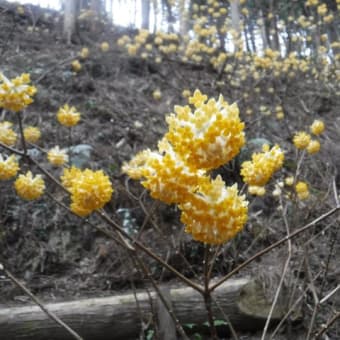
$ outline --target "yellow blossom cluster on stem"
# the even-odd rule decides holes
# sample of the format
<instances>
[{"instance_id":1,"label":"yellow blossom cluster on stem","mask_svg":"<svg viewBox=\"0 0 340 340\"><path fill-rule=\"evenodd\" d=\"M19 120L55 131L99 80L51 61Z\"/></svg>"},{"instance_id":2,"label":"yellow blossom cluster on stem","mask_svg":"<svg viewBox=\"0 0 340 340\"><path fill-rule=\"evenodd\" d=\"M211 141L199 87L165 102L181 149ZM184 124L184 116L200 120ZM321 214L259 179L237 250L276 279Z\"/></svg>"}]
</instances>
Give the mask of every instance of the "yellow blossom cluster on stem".
<instances>
[{"instance_id":1,"label":"yellow blossom cluster on stem","mask_svg":"<svg viewBox=\"0 0 340 340\"><path fill-rule=\"evenodd\" d=\"M181 216L181 220L185 225L185 231L193 235L193 239L210 244L221 244L235 237L236 234L242 230L247 220L247 203L242 196L238 196L238 189L236 183L233 186L227 187L219 175L215 180L210 180L200 186L196 193L192 195L188 201L179 205L182 212Z\"/></svg>"},{"instance_id":2,"label":"yellow blossom cluster on stem","mask_svg":"<svg viewBox=\"0 0 340 340\"><path fill-rule=\"evenodd\" d=\"M13 124L11 122L7 121L2 121L4 122L0 122L0 142L8 146L13 146L16 142L17 138L17 134L16 133L12 128Z\"/></svg>"},{"instance_id":3,"label":"yellow blossom cluster on stem","mask_svg":"<svg viewBox=\"0 0 340 340\"><path fill-rule=\"evenodd\" d=\"M47 155L48 161L52 164L56 166L61 166L68 162L69 157L68 159L67 151L64 149L60 149L58 145L54 147L48 151Z\"/></svg>"},{"instance_id":4,"label":"yellow blossom cluster on stem","mask_svg":"<svg viewBox=\"0 0 340 340\"><path fill-rule=\"evenodd\" d=\"M67 104L66 104L60 108L57 113L57 119L60 124L65 126L67 127L71 127L77 125L80 119L80 114L73 105L71 107Z\"/></svg>"},{"instance_id":5,"label":"yellow blossom cluster on stem","mask_svg":"<svg viewBox=\"0 0 340 340\"><path fill-rule=\"evenodd\" d=\"M310 194L309 192L309 188L307 183L302 181L298 181L300 182L296 183L295 188L296 193L299 200L304 200L308 198Z\"/></svg>"},{"instance_id":6,"label":"yellow blossom cluster on stem","mask_svg":"<svg viewBox=\"0 0 340 340\"><path fill-rule=\"evenodd\" d=\"M315 139L312 139L311 135L303 131L299 131L301 132L297 132L293 138L293 143L296 148L300 150L302 150L306 149L309 154L313 154L318 153L321 147L319 140ZM325 128L324 122L320 120L314 120L310 127L310 131L313 135L318 136L324 132Z\"/></svg>"},{"instance_id":7,"label":"yellow blossom cluster on stem","mask_svg":"<svg viewBox=\"0 0 340 340\"><path fill-rule=\"evenodd\" d=\"M241 174L245 183L246 183L250 186L261 187L265 186L275 172L281 168L283 164L284 158L284 154L278 145L276 145L270 149L269 144L264 144L261 153L254 153L252 156L252 160L243 162L241 166ZM257 190L252 192L257 194ZM260 193L263 191L258 189ZM253 187L251 190L255 190Z\"/></svg>"},{"instance_id":8,"label":"yellow blossom cluster on stem","mask_svg":"<svg viewBox=\"0 0 340 340\"><path fill-rule=\"evenodd\" d=\"M123 165L122 171L132 178L141 180L142 185L149 190L152 197L163 201L169 204L173 203L178 204L181 211L181 220L185 225L186 232L190 233L195 240L211 244L221 244L233 238L243 227L247 219L247 202L244 196L238 195L237 184L227 187L221 178L212 179L208 176L207 171L227 162L237 155L245 141L243 129L244 125L238 117L238 110L236 105L229 105L220 95L219 100L209 99L197 89L189 99L189 104L193 104L194 110L190 106L180 107L175 107L175 112L167 117L169 130L158 144L158 151L144 150L137 154L130 162Z\"/></svg>"},{"instance_id":9,"label":"yellow blossom cluster on stem","mask_svg":"<svg viewBox=\"0 0 340 340\"><path fill-rule=\"evenodd\" d=\"M219 167L219 166L228 162L236 156L245 143L244 124L239 117L239 111L236 104L230 105L220 96L217 101L213 98L207 101L207 96L203 95L197 89L189 99L189 103L194 105L195 109L193 112L190 106L175 106L175 114L169 115L166 119L169 126L169 132L164 136L172 145L176 153L182 155L185 159L186 163L193 167L207 170Z\"/></svg>"},{"instance_id":10,"label":"yellow blossom cluster on stem","mask_svg":"<svg viewBox=\"0 0 340 340\"><path fill-rule=\"evenodd\" d=\"M111 200L113 189L110 179L102 170L94 171L89 169L81 170L73 167L69 169L65 169L62 178L61 176L62 183L71 195L71 210L79 216L83 217L87 216L96 210L103 208L105 204Z\"/></svg>"},{"instance_id":11,"label":"yellow blossom cluster on stem","mask_svg":"<svg viewBox=\"0 0 340 340\"><path fill-rule=\"evenodd\" d=\"M16 176L17 173L19 169L19 165L16 159L15 154L5 158L0 152L0 180L8 180Z\"/></svg>"},{"instance_id":12,"label":"yellow blossom cluster on stem","mask_svg":"<svg viewBox=\"0 0 340 340\"><path fill-rule=\"evenodd\" d=\"M28 171L24 176L24 174L20 174L16 180L14 184L18 196L26 200L34 200L40 198L44 192L45 188L45 184L44 181L40 175L33 176L32 172Z\"/></svg>"},{"instance_id":13,"label":"yellow blossom cluster on stem","mask_svg":"<svg viewBox=\"0 0 340 340\"><path fill-rule=\"evenodd\" d=\"M36 87L29 85L30 81L30 75L24 72L22 75L12 79L7 78L0 72L0 107L13 112L18 112L24 109L33 102L32 96L33 97L37 91Z\"/></svg>"},{"instance_id":14,"label":"yellow blossom cluster on stem","mask_svg":"<svg viewBox=\"0 0 340 340\"><path fill-rule=\"evenodd\" d=\"M30 143L35 143L39 140L41 136L41 132L39 129L39 128L32 126L28 126L23 130L25 140Z\"/></svg>"}]
</instances>

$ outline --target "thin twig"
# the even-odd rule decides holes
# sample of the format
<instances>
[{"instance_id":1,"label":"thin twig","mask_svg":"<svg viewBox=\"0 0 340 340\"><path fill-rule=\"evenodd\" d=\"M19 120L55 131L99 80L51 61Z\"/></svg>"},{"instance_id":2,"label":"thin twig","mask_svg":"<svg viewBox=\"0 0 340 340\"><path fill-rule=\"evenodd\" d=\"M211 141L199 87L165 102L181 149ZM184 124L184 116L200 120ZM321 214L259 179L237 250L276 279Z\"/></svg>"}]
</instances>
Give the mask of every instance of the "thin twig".
<instances>
[{"instance_id":1,"label":"thin twig","mask_svg":"<svg viewBox=\"0 0 340 340\"><path fill-rule=\"evenodd\" d=\"M337 312L327 323L326 325L322 326L322 329L316 334L315 338L316 340L322 337L322 336L333 324L336 320L340 318L340 312Z\"/></svg>"},{"instance_id":2,"label":"thin twig","mask_svg":"<svg viewBox=\"0 0 340 340\"><path fill-rule=\"evenodd\" d=\"M242 263L230 272L215 283L210 287L210 291L212 291L222 284L231 277L233 276L249 264L265 254L278 247L289 240L296 237L312 227L317 223L325 219L340 210L340 206L336 206L306 225L296 230L292 233L281 239L264 249L260 251Z\"/></svg>"},{"instance_id":3,"label":"thin twig","mask_svg":"<svg viewBox=\"0 0 340 340\"><path fill-rule=\"evenodd\" d=\"M71 328L66 324L55 314L47 309L38 298L31 293L21 282L17 279L0 263L0 270L4 271L4 272L9 279L27 295L32 299L35 304L39 306L42 311L51 319L54 321L68 332L75 339L79 340L83 340L83 338L79 335Z\"/></svg>"},{"instance_id":4,"label":"thin twig","mask_svg":"<svg viewBox=\"0 0 340 340\"><path fill-rule=\"evenodd\" d=\"M270 322L272 316L279 297L284 281L286 275L288 271L289 266L292 254L292 248L291 241L292 240L288 239L287 246L288 255L286 260L280 280L280 281L275 294L274 299L271 306L263 331L262 335L261 340L265 340L265 338ZM287 215L287 204L284 209L282 211L282 215L286 229L287 237L289 237L290 233L289 222L288 224ZM280 202L281 206L283 206L282 197L280 197Z\"/></svg>"},{"instance_id":5,"label":"thin twig","mask_svg":"<svg viewBox=\"0 0 340 340\"><path fill-rule=\"evenodd\" d=\"M211 338L213 339L217 339L217 331L214 323L214 319L212 310L211 305L211 292L209 289L209 284L210 280L209 273L209 261L210 245L206 244L204 246L204 257L203 261L204 273L204 291L203 296L206 309L207 310L209 326L211 334Z\"/></svg>"}]
</instances>

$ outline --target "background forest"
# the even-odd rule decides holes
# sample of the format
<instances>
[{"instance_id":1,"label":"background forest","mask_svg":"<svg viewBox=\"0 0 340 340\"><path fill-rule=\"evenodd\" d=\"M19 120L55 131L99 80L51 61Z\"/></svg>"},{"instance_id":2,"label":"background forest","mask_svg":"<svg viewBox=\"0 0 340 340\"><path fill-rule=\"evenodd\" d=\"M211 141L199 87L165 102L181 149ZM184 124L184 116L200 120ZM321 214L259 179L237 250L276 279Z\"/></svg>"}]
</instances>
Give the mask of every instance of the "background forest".
<instances>
[{"instance_id":1,"label":"background forest","mask_svg":"<svg viewBox=\"0 0 340 340\"><path fill-rule=\"evenodd\" d=\"M13 339L340 339L339 202L340 170L340 39L340 1L219 0L41 1L41 6L0 0L0 339Z\"/></svg>"}]
</instances>

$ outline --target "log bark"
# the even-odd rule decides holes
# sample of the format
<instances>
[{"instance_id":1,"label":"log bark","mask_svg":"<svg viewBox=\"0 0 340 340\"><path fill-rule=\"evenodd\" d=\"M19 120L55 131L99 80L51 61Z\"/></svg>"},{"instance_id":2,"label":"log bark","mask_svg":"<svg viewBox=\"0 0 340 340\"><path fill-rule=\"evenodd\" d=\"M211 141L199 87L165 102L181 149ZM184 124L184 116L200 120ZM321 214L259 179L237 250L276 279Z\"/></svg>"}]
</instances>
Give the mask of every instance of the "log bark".
<instances>
[{"instance_id":1,"label":"log bark","mask_svg":"<svg viewBox=\"0 0 340 340\"><path fill-rule=\"evenodd\" d=\"M141 319L149 321L152 311L148 294L144 292L137 292L138 305L135 299L135 295L131 293L118 296L96 298L67 302L48 304L44 305L56 314L86 340L133 339L138 338L141 328ZM213 292L213 300L217 302L218 306L213 303L213 312L216 319L223 320L223 312L227 315L234 328L241 330L253 330L261 328L264 324L271 304L268 300L261 284L248 278L244 278L227 281ZM0 309L0 338L15 340L69 340L69 334L51 320L36 306L26 306ZM171 303L177 317L182 324L201 324L208 320L202 297L199 293L190 288L184 288L170 288ZM272 319L278 321L286 311L280 304L274 311ZM157 295L152 292L153 306L157 304Z\"/></svg>"}]
</instances>

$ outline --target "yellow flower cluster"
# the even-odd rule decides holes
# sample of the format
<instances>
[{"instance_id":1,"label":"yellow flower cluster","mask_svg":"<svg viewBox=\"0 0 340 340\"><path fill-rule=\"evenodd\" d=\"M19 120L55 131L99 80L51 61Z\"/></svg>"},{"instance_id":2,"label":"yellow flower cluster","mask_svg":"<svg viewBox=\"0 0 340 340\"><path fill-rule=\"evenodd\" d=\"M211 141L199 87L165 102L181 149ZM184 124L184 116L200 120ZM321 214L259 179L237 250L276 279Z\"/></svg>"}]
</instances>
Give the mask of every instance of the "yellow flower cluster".
<instances>
[{"instance_id":1,"label":"yellow flower cluster","mask_svg":"<svg viewBox=\"0 0 340 340\"><path fill-rule=\"evenodd\" d=\"M20 76L10 80L5 77L1 72L0 75L0 107L15 112L21 111L34 101L32 98L35 94L37 92L36 87L29 85L30 81L30 74L24 73Z\"/></svg>"},{"instance_id":2,"label":"yellow flower cluster","mask_svg":"<svg viewBox=\"0 0 340 340\"><path fill-rule=\"evenodd\" d=\"M309 134L303 131L299 131L301 132L296 133L293 139L293 142L296 148L302 150L306 149L309 154L313 154L318 153L321 147L320 142L317 140L313 140ZM310 132L316 136L318 136L324 132L325 128L324 122L320 120L314 120L314 121L310 127Z\"/></svg>"},{"instance_id":3,"label":"yellow flower cluster","mask_svg":"<svg viewBox=\"0 0 340 340\"><path fill-rule=\"evenodd\" d=\"M243 227L247 219L247 202L244 196L238 196L237 186L227 187L219 176L214 181L207 175L206 170L214 168L229 161L237 154L244 143L244 124L239 121L237 105L229 105L223 99L221 95L217 102L212 99L207 102L207 96L196 90L193 96L189 98L189 103L194 105L195 111L191 112L190 106L180 107L175 107L176 114L172 114L166 118L170 128L158 145L158 151L145 150L137 154L130 162L123 165L122 171L134 179L142 179L142 185L150 191L152 197L163 201L169 204L176 203L182 211L181 220L186 226L186 232L190 233L195 240L211 244L221 244L233 238Z\"/></svg>"},{"instance_id":4,"label":"yellow flower cluster","mask_svg":"<svg viewBox=\"0 0 340 340\"><path fill-rule=\"evenodd\" d=\"M300 181L295 185L295 189L297 196L300 200L304 200L308 198L310 194L309 191L308 184L302 181Z\"/></svg>"},{"instance_id":5,"label":"yellow flower cluster","mask_svg":"<svg viewBox=\"0 0 340 340\"><path fill-rule=\"evenodd\" d=\"M309 144L311 140L311 136L305 132L303 131L301 131L296 133L293 139L293 142L296 148L299 149L306 149Z\"/></svg>"},{"instance_id":6,"label":"yellow flower cluster","mask_svg":"<svg viewBox=\"0 0 340 340\"><path fill-rule=\"evenodd\" d=\"M315 120L310 127L310 129L311 133L318 136L319 135L324 132L325 128L324 122L320 120Z\"/></svg>"},{"instance_id":7,"label":"yellow flower cluster","mask_svg":"<svg viewBox=\"0 0 340 340\"><path fill-rule=\"evenodd\" d=\"M101 51L105 53L106 52L109 50L110 46L108 42L105 41L101 43L100 47Z\"/></svg>"},{"instance_id":8,"label":"yellow flower cluster","mask_svg":"<svg viewBox=\"0 0 340 340\"><path fill-rule=\"evenodd\" d=\"M214 99L207 100L207 96L204 95L197 89L189 99L189 103L193 104L195 108L194 113L189 106L175 106L175 114L169 115L166 119L169 126L169 132L164 136L172 145L176 153L182 156L186 163L195 168L209 170L217 167L228 162L236 156L245 143L244 127L244 123L240 121L238 108L236 104L230 105L223 98L221 94L217 101Z\"/></svg>"},{"instance_id":9,"label":"yellow flower cluster","mask_svg":"<svg viewBox=\"0 0 340 340\"><path fill-rule=\"evenodd\" d=\"M41 134L40 130L36 127L32 126L29 126L25 128L24 131L23 130L25 140L30 143L35 143L40 139L41 135Z\"/></svg>"},{"instance_id":10,"label":"yellow flower cluster","mask_svg":"<svg viewBox=\"0 0 340 340\"><path fill-rule=\"evenodd\" d=\"M73 71L77 73L81 71L80 70L82 69L82 66L80 62L78 61L80 60L74 60L73 62L72 60L71 66Z\"/></svg>"},{"instance_id":11,"label":"yellow flower cluster","mask_svg":"<svg viewBox=\"0 0 340 340\"><path fill-rule=\"evenodd\" d=\"M244 182L251 186L260 187L265 186L275 172L281 168L283 164L284 159L284 155L281 149L276 145L270 149L269 145L265 144L262 149L262 153L254 153L252 156L252 160L243 162L241 166L241 174L243 178Z\"/></svg>"},{"instance_id":12,"label":"yellow flower cluster","mask_svg":"<svg viewBox=\"0 0 340 340\"><path fill-rule=\"evenodd\" d=\"M215 180L211 180L200 186L196 193L185 203L178 205L182 211L181 220L186 226L185 231L193 235L193 239L210 244L221 244L235 237L236 234L242 230L247 220L247 207L248 203L245 201L243 196L239 196L236 184L227 188L219 175Z\"/></svg>"},{"instance_id":13,"label":"yellow flower cluster","mask_svg":"<svg viewBox=\"0 0 340 340\"><path fill-rule=\"evenodd\" d=\"M152 95L155 100L160 100L162 96L162 94L160 90L158 89L157 89L153 91Z\"/></svg>"},{"instance_id":14,"label":"yellow flower cluster","mask_svg":"<svg viewBox=\"0 0 340 340\"><path fill-rule=\"evenodd\" d=\"M314 6L318 5L319 1L317 0L307 0L305 3L305 4L307 7L310 6Z\"/></svg>"},{"instance_id":15,"label":"yellow flower cluster","mask_svg":"<svg viewBox=\"0 0 340 340\"><path fill-rule=\"evenodd\" d=\"M16 180L14 184L18 196L26 200L33 200L37 199L43 195L45 188L45 184L43 179L42 178L39 174L34 177L33 176L30 170L25 175L21 174Z\"/></svg>"},{"instance_id":16,"label":"yellow flower cluster","mask_svg":"<svg viewBox=\"0 0 340 340\"><path fill-rule=\"evenodd\" d=\"M17 134L15 132L12 128L13 124L12 123L8 121L3 121L5 122L0 122L0 142L8 146L13 146L16 142L17 138Z\"/></svg>"},{"instance_id":17,"label":"yellow flower cluster","mask_svg":"<svg viewBox=\"0 0 340 340\"><path fill-rule=\"evenodd\" d=\"M82 49L79 54L79 57L84 60L85 59L89 56L89 49L86 47L82 48Z\"/></svg>"},{"instance_id":18,"label":"yellow flower cluster","mask_svg":"<svg viewBox=\"0 0 340 340\"><path fill-rule=\"evenodd\" d=\"M68 162L69 157L68 159L67 151L64 149L60 149L59 146L55 146L55 147L49 150L47 155L48 161L52 164L56 166L61 166Z\"/></svg>"},{"instance_id":19,"label":"yellow flower cluster","mask_svg":"<svg viewBox=\"0 0 340 340\"><path fill-rule=\"evenodd\" d=\"M0 153L0 180L8 180L12 178L13 177L15 177L19 169L19 165L16 159L15 155L8 156L6 160Z\"/></svg>"},{"instance_id":20,"label":"yellow flower cluster","mask_svg":"<svg viewBox=\"0 0 340 340\"><path fill-rule=\"evenodd\" d=\"M74 126L79 122L80 118L80 114L73 105L71 108L68 104L66 104L58 110L57 115L57 119L59 123L65 126L70 127Z\"/></svg>"},{"instance_id":21,"label":"yellow flower cluster","mask_svg":"<svg viewBox=\"0 0 340 340\"><path fill-rule=\"evenodd\" d=\"M159 144L159 151L144 150L137 154L130 162L123 164L122 171L134 179L142 179L142 185L149 190L152 197L160 200L168 204L179 203L187 201L191 193L195 188L208 180L204 171L193 169L187 165L179 155L175 153L171 145L164 139Z\"/></svg>"},{"instance_id":22,"label":"yellow flower cluster","mask_svg":"<svg viewBox=\"0 0 340 340\"><path fill-rule=\"evenodd\" d=\"M321 16L325 16L327 14L328 8L327 10L327 5L324 3L320 5L317 8L317 13Z\"/></svg>"},{"instance_id":23,"label":"yellow flower cluster","mask_svg":"<svg viewBox=\"0 0 340 340\"><path fill-rule=\"evenodd\" d=\"M65 169L61 179L62 183L71 195L71 210L79 216L83 217L87 216L97 209L101 209L107 203L111 200L113 190L111 182L107 175L106 176L102 170L97 171L93 171L89 169L81 170L73 167L70 169Z\"/></svg>"}]
</instances>

